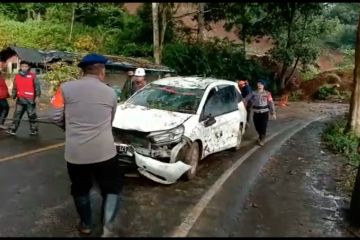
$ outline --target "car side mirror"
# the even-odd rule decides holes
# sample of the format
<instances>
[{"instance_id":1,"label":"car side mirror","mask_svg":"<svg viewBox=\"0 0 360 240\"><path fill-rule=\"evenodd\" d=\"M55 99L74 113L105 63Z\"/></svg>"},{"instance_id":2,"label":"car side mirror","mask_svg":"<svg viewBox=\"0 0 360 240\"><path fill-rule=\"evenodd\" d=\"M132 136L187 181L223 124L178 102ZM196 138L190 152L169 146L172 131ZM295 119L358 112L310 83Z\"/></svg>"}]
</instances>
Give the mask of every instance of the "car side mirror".
<instances>
[{"instance_id":1,"label":"car side mirror","mask_svg":"<svg viewBox=\"0 0 360 240\"><path fill-rule=\"evenodd\" d=\"M212 116L210 116L212 115L208 116L204 123L204 126L207 127L211 126L216 123L216 119Z\"/></svg>"}]
</instances>

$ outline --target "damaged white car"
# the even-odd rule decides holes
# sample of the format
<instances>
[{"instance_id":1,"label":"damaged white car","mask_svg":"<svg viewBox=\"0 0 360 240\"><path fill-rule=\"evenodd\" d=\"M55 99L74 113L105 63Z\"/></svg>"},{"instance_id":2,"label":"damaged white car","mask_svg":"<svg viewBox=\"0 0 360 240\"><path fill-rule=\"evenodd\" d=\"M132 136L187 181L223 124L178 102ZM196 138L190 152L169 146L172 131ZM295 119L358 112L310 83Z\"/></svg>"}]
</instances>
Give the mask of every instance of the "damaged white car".
<instances>
[{"instance_id":1,"label":"damaged white car","mask_svg":"<svg viewBox=\"0 0 360 240\"><path fill-rule=\"evenodd\" d=\"M115 141L120 161L126 162L135 166L141 174L159 183L168 184L174 183L182 176L191 180L196 174L198 162L210 154L232 148L239 149L246 123L246 110L244 106L239 88L235 82L210 78L188 77L169 77L152 82L137 92L124 103L119 105L113 123L113 129Z\"/></svg>"}]
</instances>

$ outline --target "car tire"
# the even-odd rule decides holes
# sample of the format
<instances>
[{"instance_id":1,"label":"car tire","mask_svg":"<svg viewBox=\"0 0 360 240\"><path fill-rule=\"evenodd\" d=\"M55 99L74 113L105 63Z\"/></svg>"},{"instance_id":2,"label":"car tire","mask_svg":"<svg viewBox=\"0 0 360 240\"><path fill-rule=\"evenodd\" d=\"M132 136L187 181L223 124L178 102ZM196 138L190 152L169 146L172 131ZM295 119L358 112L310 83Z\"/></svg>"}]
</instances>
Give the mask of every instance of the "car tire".
<instances>
[{"instance_id":1,"label":"car tire","mask_svg":"<svg viewBox=\"0 0 360 240\"><path fill-rule=\"evenodd\" d=\"M190 165L192 167L188 171L184 173L184 176L185 180L190 180L192 179L196 176L196 172L198 164L200 157L200 152L199 143L195 141L191 144L184 160L185 163Z\"/></svg>"},{"instance_id":2,"label":"car tire","mask_svg":"<svg viewBox=\"0 0 360 240\"><path fill-rule=\"evenodd\" d=\"M240 148L242 140L243 134L243 130L244 126L245 125L241 124L239 130L237 138L237 143L235 147L234 146L233 151L238 151Z\"/></svg>"}]
</instances>

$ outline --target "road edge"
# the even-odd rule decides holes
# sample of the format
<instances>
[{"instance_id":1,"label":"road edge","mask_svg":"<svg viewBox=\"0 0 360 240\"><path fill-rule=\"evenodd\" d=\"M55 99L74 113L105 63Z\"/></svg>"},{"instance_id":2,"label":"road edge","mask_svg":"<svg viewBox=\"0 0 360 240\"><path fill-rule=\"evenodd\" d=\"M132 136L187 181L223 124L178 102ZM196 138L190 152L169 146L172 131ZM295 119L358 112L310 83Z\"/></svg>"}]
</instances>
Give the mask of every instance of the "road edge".
<instances>
[{"instance_id":1,"label":"road edge","mask_svg":"<svg viewBox=\"0 0 360 240\"><path fill-rule=\"evenodd\" d=\"M200 216L212 199L218 192L227 180L241 164L247 160L253 153L261 147L259 146L255 146L249 150L240 158L218 178L215 183L211 186L194 206L189 210L187 215L180 225L176 227L169 235L169 237L186 237ZM312 123L321 120L329 116L321 116L314 119L304 122L305 123L298 122L288 127L282 131L273 134L265 140L265 144L274 138L280 135L293 127L299 126L290 132L287 138L283 139L282 143L279 147L286 141L294 135Z\"/></svg>"}]
</instances>

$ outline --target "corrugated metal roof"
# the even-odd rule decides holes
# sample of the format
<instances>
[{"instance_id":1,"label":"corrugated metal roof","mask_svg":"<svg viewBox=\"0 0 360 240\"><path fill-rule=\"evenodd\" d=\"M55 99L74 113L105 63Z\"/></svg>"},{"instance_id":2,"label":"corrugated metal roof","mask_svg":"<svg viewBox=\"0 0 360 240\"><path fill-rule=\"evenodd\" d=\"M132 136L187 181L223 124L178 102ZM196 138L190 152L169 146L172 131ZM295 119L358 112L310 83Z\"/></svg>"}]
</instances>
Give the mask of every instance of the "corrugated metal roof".
<instances>
[{"instance_id":1,"label":"corrugated metal roof","mask_svg":"<svg viewBox=\"0 0 360 240\"><path fill-rule=\"evenodd\" d=\"M55 61L65 61L72 62L76 58L82 58L85 54L81 54L69 52L59 51L44 51L31 48L20 47L16 46L10 46L0 51L0 57L2 61L5 61L12 56L16 54L20 59L35 64L40 64L49 63ZM107 66L118 68L126 71L132 69L143 67L146 71L163 72L175 72L168 67L161 65L156 64L146 59L140 58L135 58L122 56L104 55L109 59L109 63L107 63Z\"/></svg>"},{"instance_id":2,"label":"corrugated metal roof","mask_svg":"<svg viewBox=\"0 0 360 240\"><path fill-rule=\"evenodd\" d=\"M18 56L20 59L28 62L37 64L42 63L44 63L45 59L44 55L41 54L38 50L30 48L26 48L14 46L10 46L9 48L13 50Z\"/></svg>"},{"instance_id":3,"label":"corrugated metal roof","mask_svg":"<svg viewBox=\"0 0 360 240\"><path fill-rule=\"evenodd\" d=\"M48 52L44 52L43 55L45 56L45 60L46 62L50 62L54 61L59 60L70 62L74 61L75 55L75 54L70 52L56 51L50 51Z\"/></svg>"}]
</instances>

